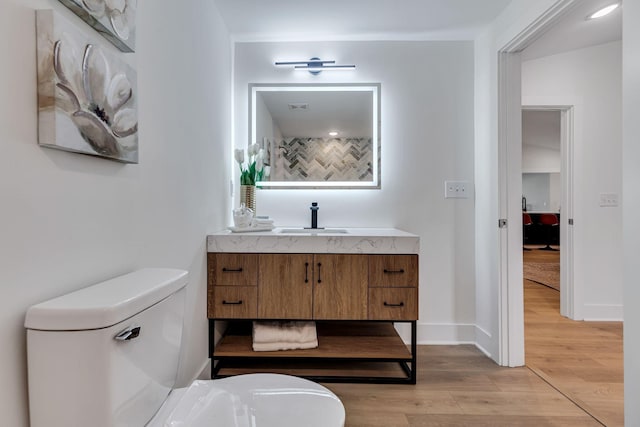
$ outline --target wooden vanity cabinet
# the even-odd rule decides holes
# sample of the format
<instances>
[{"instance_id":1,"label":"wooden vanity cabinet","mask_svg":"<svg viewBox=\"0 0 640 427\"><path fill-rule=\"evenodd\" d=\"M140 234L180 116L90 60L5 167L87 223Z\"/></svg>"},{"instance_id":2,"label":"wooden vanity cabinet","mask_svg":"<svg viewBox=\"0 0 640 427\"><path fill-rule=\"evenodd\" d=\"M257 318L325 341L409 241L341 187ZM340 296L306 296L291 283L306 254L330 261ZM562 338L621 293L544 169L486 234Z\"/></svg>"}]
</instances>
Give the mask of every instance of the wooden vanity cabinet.
<instances>
[{"instance_id":1,"label":"wooden vanity cabinet","mask_svg":"<svg viewBox=\"0 0 640 427\"><path fill-rule=\"evenodd\" d=\"M291 360L312 365L297 365L301 375L320 381L342 381L416 384L416 321L418 317L418 255L410 255L247 253L208 253L208 292L209 342L213 368L212 378L251 372L269 372L292 373ZM316 320L319 345L316 349L263 352L254 352L252 348L251 321L262 319L299 320ZM411 345L407 346L394 328L393 322L406 322L411 324ZM228 321L229 327L220 341L215 343L215 324L217 320ZM331 360L330 375L303 374L318 371L318 366L324 366ZM381 363L385 368L372 367Z\"/></svg>"},{"instance_id":2,"label":"wooden vanity cabinet","mask_svg":"<svg viewBox=\"0 0 640 427\"><path fill-rule=\"evenodd\" d=\"M329 320L367 320L368 266L366 255L340 254L214 254L209 277L213 277L214 295L213 317L227 317L236 313L241 319L254 312L250 303L254 289L243 289L246 293L243 299L238 287L257 287L257 313L253 316L258 319L306 319ZM236 298L230 300L230 293Z\"/></svg>"}]
</instances>

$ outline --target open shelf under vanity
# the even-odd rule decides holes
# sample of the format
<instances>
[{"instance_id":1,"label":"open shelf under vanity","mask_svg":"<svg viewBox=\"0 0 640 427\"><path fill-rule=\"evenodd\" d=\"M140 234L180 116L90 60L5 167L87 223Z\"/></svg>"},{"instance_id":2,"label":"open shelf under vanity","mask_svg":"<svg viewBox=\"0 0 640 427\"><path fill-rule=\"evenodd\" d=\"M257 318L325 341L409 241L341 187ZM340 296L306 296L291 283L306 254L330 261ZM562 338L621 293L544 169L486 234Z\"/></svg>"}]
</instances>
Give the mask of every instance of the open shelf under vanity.
<instances>
[{"instance_id":1,"label":"open shelf under vanity","mask_svg":"<svg viewBox=\"0 0 640 427\"><path fill-rule=\"evenodd\" d=\"M258 352L252 350L252 322L245 320L217 319L228 321L228 327L224 335L216 345L211 344L210 348L212 363L212 378L221 378L239 374L265 372L295 375L323 382L362 382L415 384L415 321L407 322L411 324L412 340L411 345L406 345L397 332L391 321L317 321L318 347L314 349ZM215 319L210 319L210 340L214 339Z\"/></svg>"}]
</instances>

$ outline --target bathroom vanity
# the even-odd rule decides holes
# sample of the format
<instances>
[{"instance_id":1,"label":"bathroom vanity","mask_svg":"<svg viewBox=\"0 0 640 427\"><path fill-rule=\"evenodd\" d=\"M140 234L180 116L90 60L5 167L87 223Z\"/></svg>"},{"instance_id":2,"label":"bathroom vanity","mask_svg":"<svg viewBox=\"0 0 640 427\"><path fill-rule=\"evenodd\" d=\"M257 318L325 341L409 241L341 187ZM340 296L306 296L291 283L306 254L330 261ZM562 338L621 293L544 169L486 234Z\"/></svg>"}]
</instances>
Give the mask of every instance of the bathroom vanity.
<instances>
[{"instance_id":1,"label":"bathroom vanity","mask_svg":"<svg viewBox=\"0 0 640 427\"><path fill-rule=\"evenodd\" d=\"M415 383L416 321L418 317L418 264L419 238L415 235L394 229L336 229L328 230L278 229L269 232L235 233L225 231L207 236L208 292L207 310L209 321L210 356L212 360L212 377L221 377L243 373L262 371L294 374L324 381L374 382L387 383L396 382ZM252 348L251 321L266 320L316 320L319 346L314 349L265 352L254 352ZM394 323L407 323L411 331L411 343L408 347L397 333ZM215 322L227 321L227 331L216 345L214 336Z\"/></svg>"}]
</instances>

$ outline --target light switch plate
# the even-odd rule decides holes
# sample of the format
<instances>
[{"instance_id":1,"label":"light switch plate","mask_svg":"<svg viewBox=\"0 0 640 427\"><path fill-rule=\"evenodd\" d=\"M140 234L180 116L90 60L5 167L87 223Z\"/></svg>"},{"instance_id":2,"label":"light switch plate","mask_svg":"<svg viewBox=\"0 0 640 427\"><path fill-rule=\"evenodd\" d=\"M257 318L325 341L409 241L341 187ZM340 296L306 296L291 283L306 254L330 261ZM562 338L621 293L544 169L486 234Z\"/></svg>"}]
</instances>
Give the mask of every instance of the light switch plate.
<instances>
[{"instance_id":1,"label":"light switch plate","mask_svg":"<svg viewBox=\"0 0 640 427\"><path fill-rule=\"evenodd\" d=\"M600 207L615 207L619 206L619 195L615 193L601 193L600 196Z\"/></svg>"},{"instance_id":2,"label":"light switch plate","mask_svg":"<svg viewBox=\"0 0 640 427\"><path fill-rule=\"evenodd\" d=\"M445 198L470 198L471 186L469 181L445 181Z\"/></svg>"}]
</instances>

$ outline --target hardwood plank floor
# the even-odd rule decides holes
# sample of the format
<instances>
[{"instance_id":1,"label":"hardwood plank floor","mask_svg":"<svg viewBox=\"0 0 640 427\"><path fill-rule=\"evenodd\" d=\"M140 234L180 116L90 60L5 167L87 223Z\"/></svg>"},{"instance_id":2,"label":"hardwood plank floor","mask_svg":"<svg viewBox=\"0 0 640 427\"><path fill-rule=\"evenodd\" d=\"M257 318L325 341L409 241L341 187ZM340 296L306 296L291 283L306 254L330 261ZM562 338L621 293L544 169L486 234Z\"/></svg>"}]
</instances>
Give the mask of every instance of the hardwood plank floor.
<instances>
[{"instance_id":1,"label":"hardwood plank floor","mask_svg":"<svg viewBox=\"0 0 640 427\"><path fill-rule=\"evenodd\" d=\"M527 368L506 368L498 366L472 345L454 346L418 346L418 377L416 385L324 384L339 396L345 405L348 427L365 426L375 427L456 426L599 426L602 425Z\"/></svg>"},{"instance_id":2,"label":"hardwood plank floor","mask_svg":"<svg viewBox=\"0 0 640 427\"><path fill-rule=\"evenodd\" d=\"M524 287L525 313L525 350L527 366L606 426L612 427L624 425L623 404L623 355L622 322L587 322L573 321L559 315L559 292L544 286L525 280ZM559 262L559 252L524 251L524 261L545 262Z\"/></svg>"},{"instance_id":3,"label":"hardwood plank floor","mask_svg":"<svg viewBox=\"0 0 640 427\"><path fill-rule=\"evenodd\" d=\"M525 284L525 322L527 367L513 368L499 367L474 346L418 346L417 385L340 384L336 383L324 384L339 396L346 406L346 427L402 427L471 426L475 427L558 426L569 427L608 426L623 426L622 325L618 322L574 322L559 316L559 293L554 290L531 282ZM543 258L557 256L555 252L538 251L531 255Z\"/></svg>"}]
</instances>

